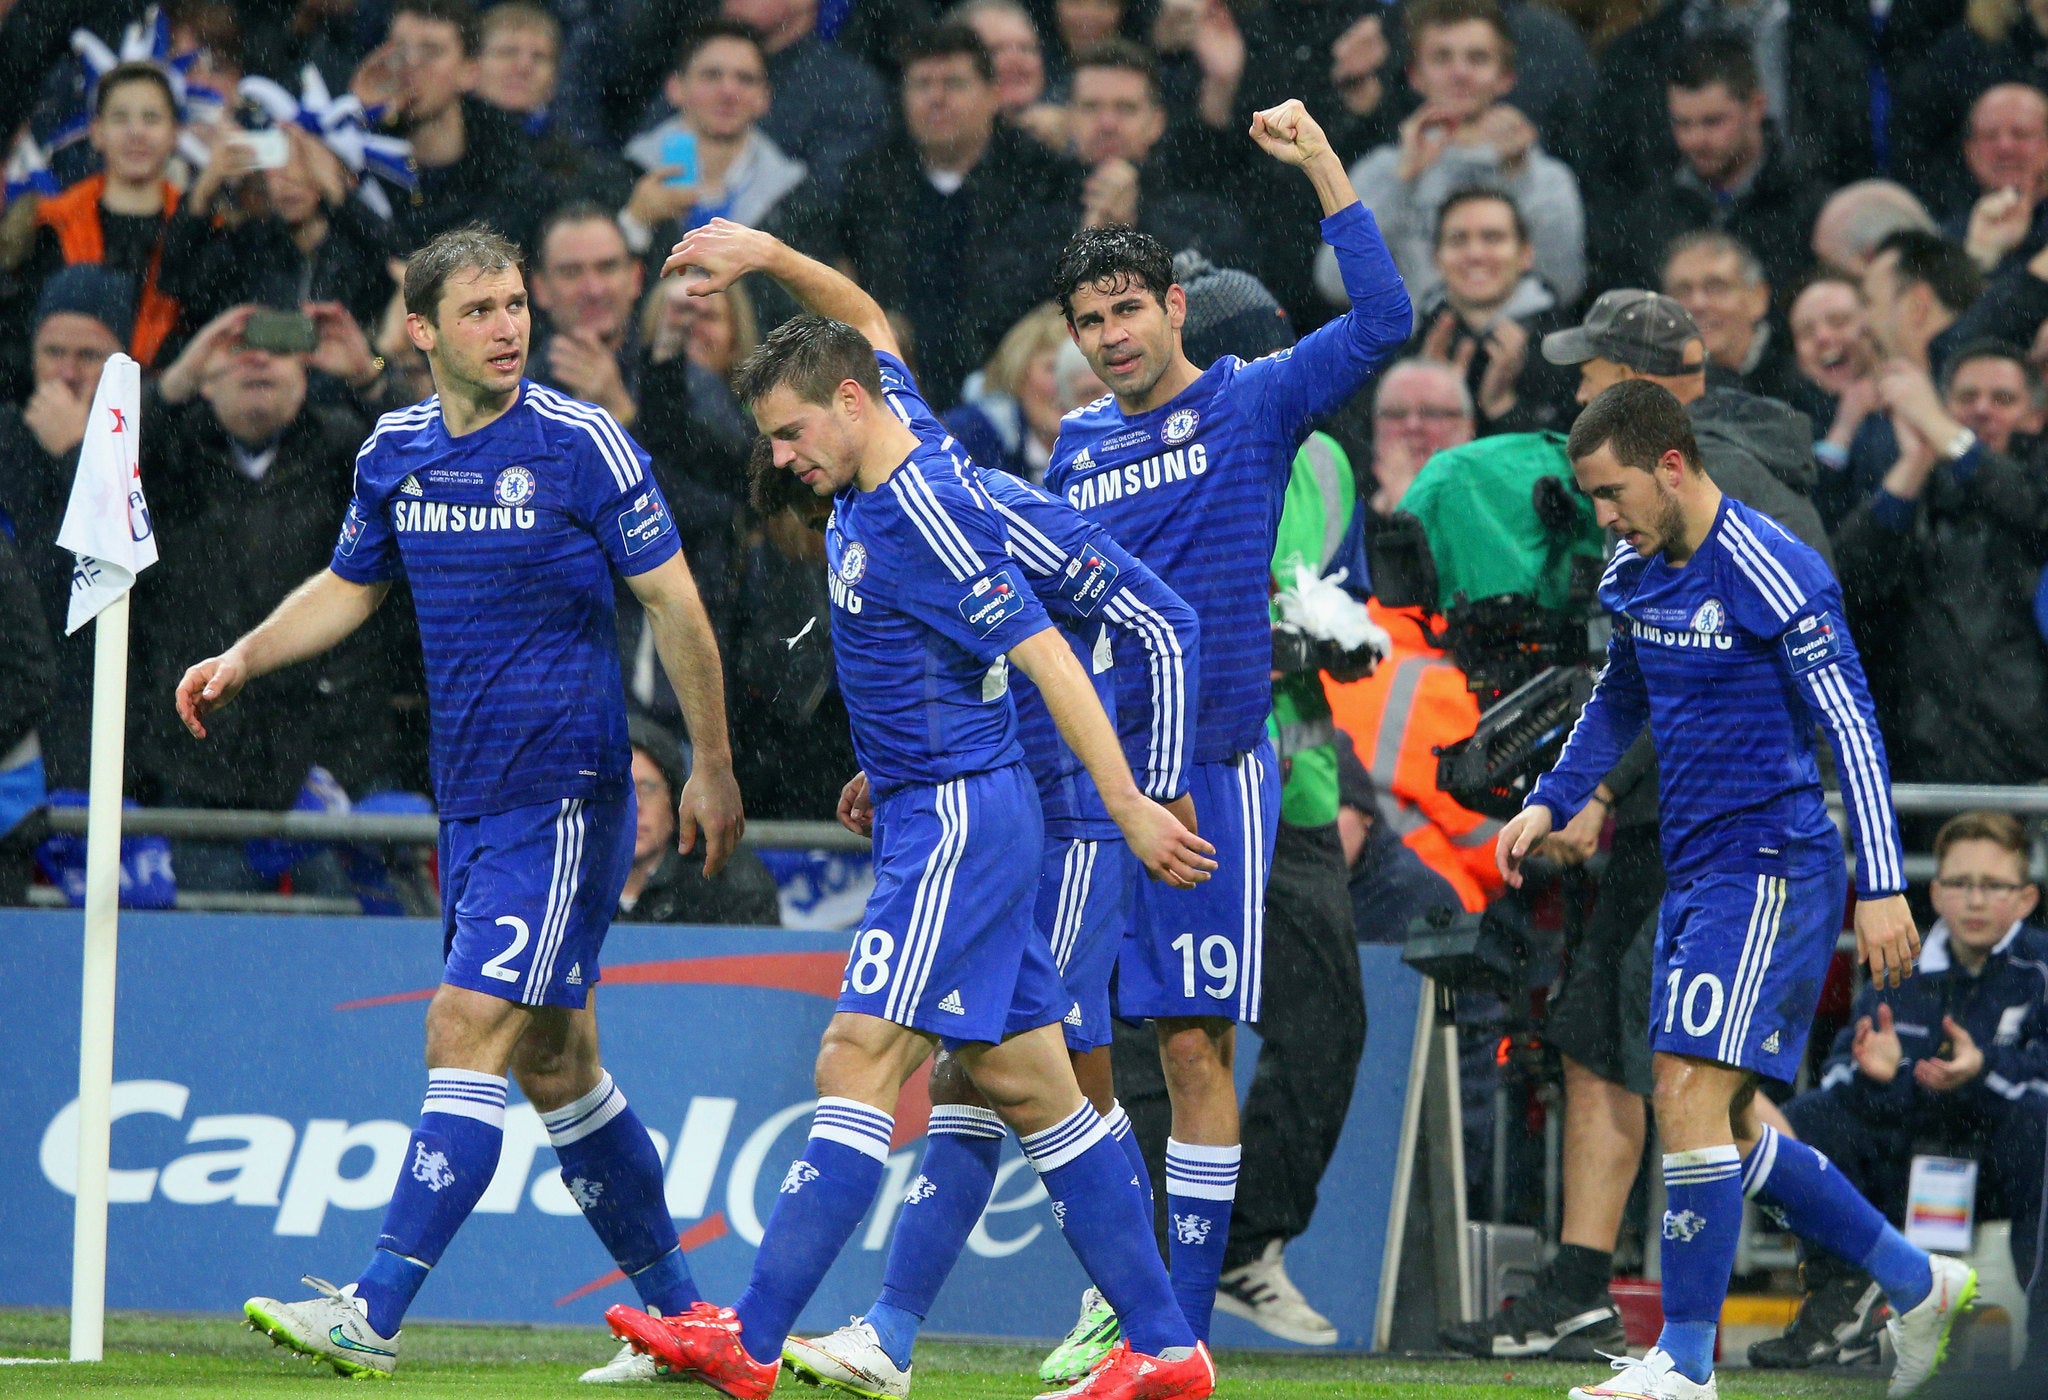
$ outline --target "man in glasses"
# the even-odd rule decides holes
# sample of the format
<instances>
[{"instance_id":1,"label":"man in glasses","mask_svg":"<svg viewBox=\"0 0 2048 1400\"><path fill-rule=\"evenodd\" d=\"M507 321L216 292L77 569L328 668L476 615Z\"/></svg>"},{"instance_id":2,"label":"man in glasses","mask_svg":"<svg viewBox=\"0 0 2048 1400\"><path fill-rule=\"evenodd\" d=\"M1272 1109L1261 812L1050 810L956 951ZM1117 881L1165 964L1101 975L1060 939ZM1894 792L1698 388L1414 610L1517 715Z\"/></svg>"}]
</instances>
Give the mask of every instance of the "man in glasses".
<instances>
[{"instance_id":1,"label":"man in glasses","mask_svg":"<svg viewBox=\"0 0 2048 1400\"><path fill-rule=\"evenodd\" d=\"M1929 1151L1977 1162L1977 1216L2010 1215L2015 1273L2023 1281L2035 1273L2043 1188L2043 1144L2048 1135L2048 936L2027 921L2037 907L2038 890L2029 877L2030 842L2021 822L2002 812L1968 812L1949 819L1936 838L1938 869L1931 894L1939 920L1923 942L1916 975L1890 991L1864 989L1835 1043L1819 1088L1795 1098L1785 1109L1801 1140L1823 1152L1891 1221L1903 1222L1914 1153ZM1753 1366L1789 1369L1856 1361L1876 1351L1876 1284L1868 1275L1822 1251L1806 1251L1801 1269L1805 1295L1799 1315L1784 1335L1750 1347ZM2048 1343L2048 1322L2038 1306L2030 1318L2036 1350Z\"/></svg>"},{"instance_id":2,"label":"man in glasses","mask_svg":"<svg viewBox=\"0 0 2048 1400\"><path fill-rule=\"evenodd\" d=\"M1468 443L1477 435L1473 397L1459 369L1444 360L1404 359L1392 365L1377 382L1373 404L1372 482L1366 526L1369 533L1393 516L1401 498L1427 461L1437 452Z\"/></svg>"}]
</instances>

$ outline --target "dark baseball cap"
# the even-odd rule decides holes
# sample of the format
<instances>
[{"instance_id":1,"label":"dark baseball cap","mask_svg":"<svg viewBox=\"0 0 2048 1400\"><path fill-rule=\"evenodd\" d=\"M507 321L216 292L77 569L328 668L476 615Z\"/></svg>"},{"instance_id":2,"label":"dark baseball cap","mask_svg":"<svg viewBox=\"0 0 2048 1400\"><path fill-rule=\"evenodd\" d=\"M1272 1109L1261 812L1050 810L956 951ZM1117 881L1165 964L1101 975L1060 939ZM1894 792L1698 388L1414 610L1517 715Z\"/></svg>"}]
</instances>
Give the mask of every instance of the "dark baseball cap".
<instances>
[{"instance_id":1,"label":"dark baseball cap","mask_svg":"<svg viewBox=\"0 0 2048 1400\"><path fill-rule=\"evenodd\" d=\"M1610 359L1644 375L1677 376L1702 371L1705 355L1688 364L1684 353L1688 342L1700 340L1700 332L1690 313L1674 298L1643 290L1624 289L1606 292L1594 302L1581 325L1545 335L1541 346L1545 360L1558 365L1577 365L1596 358Z\"/></svg>"}]
</instances>

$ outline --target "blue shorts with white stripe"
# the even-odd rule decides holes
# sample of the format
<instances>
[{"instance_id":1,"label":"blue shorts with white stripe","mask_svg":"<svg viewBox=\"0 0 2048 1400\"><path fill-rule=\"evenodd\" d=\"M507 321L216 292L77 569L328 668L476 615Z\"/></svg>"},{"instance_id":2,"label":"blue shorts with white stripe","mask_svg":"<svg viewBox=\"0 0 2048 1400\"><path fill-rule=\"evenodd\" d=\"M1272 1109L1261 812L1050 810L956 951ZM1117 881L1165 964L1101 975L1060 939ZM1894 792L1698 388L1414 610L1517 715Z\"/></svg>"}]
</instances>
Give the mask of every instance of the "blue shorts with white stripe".
<instances>
[{"instance_id":1,"label":"blue shorts with white stripe","mask_svg":"<svg viewBox=\"0 0 2048 1400\"><path fill-rule=\"evenodd\" d=\"M1789 1083L1796 1077L1842 923L1847 893L1847 871L1837 855L1818 864L1800 863L1784 874L1748 873L1707 874L1667 890L1658 916L1650 1028L1653 1049L1746 1069Z\"/></svg>"},{"instance_id":2,"label":"blue shorts with white stripe","mask_svg":"<svg viewBox=\"0 0 2048 1400\"><path fill-rule=\"evenodd\" d=\"M522 1004L582 1007L599 978L599 955L631 865L637 822L637 802L631 789L619 800L564 799L471 818L443 819L439 842L444 931L444 982Z\"/></svg>"},{"instance_id":3,"label":"blue shorts with white stripe","mask_svg":"<svg viewBox=\"0 0 2048 1400\"><path fill-rule=\"evenodd\" d=\"M1069 1001L1062 1023L1068 1049L1083 1052L1109 1044L1113 1037L1110 985L1122 942L1132 922L1137 889L1146 879L1143 867L1121 838L1048 837L1037 892L1037 928L1048 942Z\"/></svg>"},{"instance_id":4,"label":"blue shorts with white stripe","mask_svg":"<svg viewBox=\"0 0 2048 1400\"><path fill-rule=\"evenodd\" d=\"M843 1012L864 1014L938 1035L946 1045L1000 1041L1007 1033L1058 1023L1070 1006L1045 937L1035 928L1034 913L1041 858L1042 820L1036 786L1022 761L938 784L901 787L875 805L873 831L875 882L852 943L837 1006Z\"/></svg>"}]
</instances>

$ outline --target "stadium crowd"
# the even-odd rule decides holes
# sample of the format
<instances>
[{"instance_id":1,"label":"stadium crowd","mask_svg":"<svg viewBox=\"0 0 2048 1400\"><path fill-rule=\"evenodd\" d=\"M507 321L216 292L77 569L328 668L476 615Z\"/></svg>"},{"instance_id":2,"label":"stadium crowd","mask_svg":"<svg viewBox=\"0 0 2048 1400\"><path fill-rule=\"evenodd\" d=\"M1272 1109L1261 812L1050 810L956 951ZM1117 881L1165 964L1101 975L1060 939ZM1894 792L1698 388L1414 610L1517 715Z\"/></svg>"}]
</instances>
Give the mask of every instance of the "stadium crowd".
<instances>
[{"instance_id":1,"label":"stadium crowd","mask_svg":"<svg viewBox=\"0 0 2048 1400\"><path fill-rule=\"evenodd\" d=\"M824 609L823 543L793 512L755 513L745 485L753 429L728 376L794 304L759 276L699 299L657 273L672 244L716 217L763 229L854 276L889 312L933 406L978 461L1041 480L1064 414L1103 393L1048 297L1053 264L1074 229L1125 222L1258 283L1214 352L1269 350L1273 321L1305 332L1346 304L1334 251L1316 240L1313 195L1243 139L1252 111L1298 96L1322 122L1385 233L1417 310L1403 358L1323 426L1378 545L1422 521L1444 607L1372 606L1393 647L1375 676L1330 684L1356 935L1393 941L1432 906L1479 913L1501 897L1489 819L1438 790L1432 748L1471 735L1483 708L1526 676L1490 670L1521 635L1431 624L1485 596L1475 483L1551 477L1579 403L1616 379L1654 378L1685 402L1715 479L1833 560L1867 664L1899 781L2038 785L2048 765L2048 3L2009 0L1033 0L501 0L194 0L159 12L128 0L16 0L0 25L0 125L13 141L0 253L0 833L53 793L85 787L91 643L62 633L73 560L54 543L101 364L123 350L145 366L145 482L162 561L137 587L127 791L144 804L265 809L428 789L420 648L402 595L348 643L243 698L201 757L167 699L188 661L225 647L328 558L374 418L429 392L392 280L403 257L434 234L480 220L522 244L537 312L532 377L611 412L650 454L724 650L738 779L753 817L828 819L854 760L828 648L791 645ZM1585 946L1624 949L1657 898L1656 755L1644 745L1548 849L1566 867L1610 847ZM674 793L689 765L687 739L637 602L618 590L619 643L643 791ZM1593 1030L1566 1051L1568 1091L1621 1116L1615 1169L1640 1157L1646 1068L1613 1048L1642 1034L1613 1026L1614 993L1566 974ZM644 828L629 916L774 921L758 861L709 888ZM1564 1293L1613 1248L1622 1199L1573 1206L1567 1181ZM1585 546L1567 497L1558 555L1539 539L1525 587L1548 617L1586 612L1587 595L1533 581ZM248 889L265 878L242 852L178 848L180 883ZM1862 1042L1830 1061L1826 1094L1853 1083ZM14 840L0 889L26 881L32 851Z\"/></svg>"}]
</instances>

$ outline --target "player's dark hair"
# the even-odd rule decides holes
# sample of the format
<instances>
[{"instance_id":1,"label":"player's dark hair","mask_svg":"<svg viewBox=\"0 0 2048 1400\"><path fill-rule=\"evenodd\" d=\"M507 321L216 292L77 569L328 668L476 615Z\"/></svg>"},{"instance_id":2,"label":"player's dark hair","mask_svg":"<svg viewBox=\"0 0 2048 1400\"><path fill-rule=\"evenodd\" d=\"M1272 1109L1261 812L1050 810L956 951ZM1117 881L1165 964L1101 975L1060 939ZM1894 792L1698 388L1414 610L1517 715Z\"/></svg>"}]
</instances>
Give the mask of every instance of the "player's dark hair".
<instances>
[{"instance_id":1,"label":"player's dark hair","mask_svg":"<svg viewBox=\"0 0 2048 1400\"><path fill-rule=\"evenodd\" d=\"M1514 198L1504 191L1493 187L1473 185L1461 187L1445 198L1438 208L1433 239L1433 249L1441 246L1444 227L1453 211L1465 205L1484 202L1501 204L1508 210L1519 242L1526 247L1531 241L1530 231L1523 213Z\"/></svg>"},{"instance_id":2,"label":"player's dark hair","mask_svg":"<svg viewBox=\"0 0 2048 1400\"><path fill-rule=\"evenodd\" d=\"M1517 43L1497 0L1412 0L1403 10L1404 26L1411 54L1419 49L1421 37L1426 31L1476 21L1484 23L1493 29L1501 48L1504 67L1512 72L1516 66Z\"/></svg>"},{"instance_id":3,"label":"player's dark hair","mask_svg":"<svg viewBox=\"0 0 2048 1400\"><path fill-rule=\"evenodd\" d=\"M1991 842L2018 858L2024 870L2030 861L2031 846L2025 826L2014 816L2005 812L1984 810L1963 812L1951 818L1939 829L1933 844L1938 866L1952 846L1963 841L1979 840Z\"/></svg>"},{"instance_id":4,"label":"player's dark hair","mask_svg":"<svg viewBox=\"0 0 2048 1400\"><path fill-rule=\"evenodd\" d=\"M721 18L713 18L695 26L686 32L678 50L673 72L680 74L685 71L703 49L715 41L730 40L749 44L762 59L765 69L766 51L759 31L743 22Z\"/></svg>"},{"instance_id":5,"label":"player's dark hair","mask_svg":"<svg viewBox=\"0 0 2048 1400\"><path fill-rule=\"evenodd\" d=\"M402 15L409 14L423 20L449 24L455 28L464 58L474 58L480 49L481 25L478 11L472 0L396 0L391 11L393 20Z\"/></svg>"},{"instance_id":6,"label":"player's dark hair","mask_svg":"<svg viewBox=\"0 0 2048 1400\"><path fill-rule=\"evenodd\" d=\"M480 222L441 233L409 257L403 281L403 298L406 311L435 322L445 286L450 277L463 272L492 273L511 268L524 275L524 257L516 244Z\"/></svg>"},{"instance_id":7,"label":"player's dark hair","mask_svg":"<svg viewBox=\"0 0 2048 1400\"><path fill-rule=\"evenodd\" d=\"M1127 225L1112 224L1079 230L1069 241L1056 268L1053 281L1053 294L1071 326L1073 318L1072 296L1084 286L1112 294L1137 287L1150 292L1163 304L1168 289L1173 285L1172 255L1161 240Z\"/></svg>"},{"instance_id":8,"label":"player's dark hair","mask_svg":"<svg viewBox=\"0 0 2048 1400\"><path fill-rule=\"evenodd\" d=\"M1724 87L1737 102L1746 102L1760 90L1760 77L1749 37L1735 31L1724 29L1709 29L1690 36L1681 43L1667 82L1669 87L1688 92L1698 92L1718 84Z\"/></svg>"},{"instance_id":9,"label":"player's dark hair","mask_svg":"<svg viewBox=\"0 0 2048 1400\"><path fill-rule=\"evenodd\" d=\"M1151 51L1129 40L1118 37L1106 40L1083 49L1072 58L1071 71L1077 75L1082 69L1103 68L1136 73L1145 79L1149 95L1156 105L1160 100L1159 65Z\"/></svg>"},{"instance_id":10,"label":"player's dark hair","mask_svg":"<svg viewBox=\"0 0 2048 1400\"><path fill-rule=\"evenodd\" d=\"M1936 234L1915 229L1901 229L1883 238L1872 252L1873 259L1889 252L1897 255L1895 279L1899 291L1915 283L1924 283L1947 310L1959 315L1976 301L1983 289L1983 274L1961 245Z\"/></svg>"},{"instance_id":11,"label":"player's dark hair","mask_svg":"<svg viewBox=\"0 0 2048 1400\"><path fill-rule=\"evenodd\" d=\"M1984 360L2000 360L2010 362L2018 368L2030 391L2033 386L2033 377L2029 369L2025 352L2008 342L1988 337L1982 337L1971 340L1957 349L1940 365L1938 385L1944 395L1948 392L1956 376L1962 368L1971 363Z\"/></svg>"},{"instance_id":12,"label":"player's dark hair","mask_svg":"<svg viewBox=\"0 0 2048 1400\"><path fill-rule=\"evenodd\" d=\"M899 69L906 74L913 63L957 56L968 57L984 83L994 83L993 59L977 32L968 24L958 21L945 21L912 32L898 47Z\"/></svg>"},{"instance_id":13,"label":"player's dark hair","mask_svg":"<svg viewBox=\"0 0 2048 1400\"><path fill-rule=\"evenodd\" d=\"M547 242L556 230L569 225L590 222L602 222L619 231L618 221L613 211L590 200L575 200L558 207L549 213L541 224L533 242L540 265L545 271ZM625 236L621 230L620 235L623 246ZM627 256L632 256L628 247Z\"/></svg>"},{"instance_id":14,"label":"player's dark hair","mask_svg":"<svg viewBox=\"0 0 2048 1400\"><path fill-rule=\"evenodd\" d=\"M94 94L94 116L99 116L103 112L112 93L119 87L138 82L153 85L161 92L175 120L179 111L179 104L172 83L164 70L152 62L139 60L120 63L101 78Z\"/></svg>"},{"instance_id":15,"label":"player's dark hair","mask_svg":"<svg viewBox=\"0 0 2048 1400\"><path fill-rule=\"evenodd\" d=\"M1620 381L1599 394L1581 413L1571 428L1566 453L1576 463L1605 447L1624 465L1651 472L1668 451L1679 450L1690 471L1703 469L1693 427L1683 405L1668 390L1650 380L1638 378Z\"/></svg>"},{"instance_id":16,"label":"player's dark hair","mask_svg":"<svg viewBox=\"0 0 2048 1400\"><path fill-rule=\"evenodd\" d=\"M840 384L851 379L878 402L883 394L874 348L863 333L847 323L805 313L782 323L732 371L732 390L742 403L752 406L778 387L787 386L801 401L816 405L829 405Z\"/></svg>"}]
</instances>

